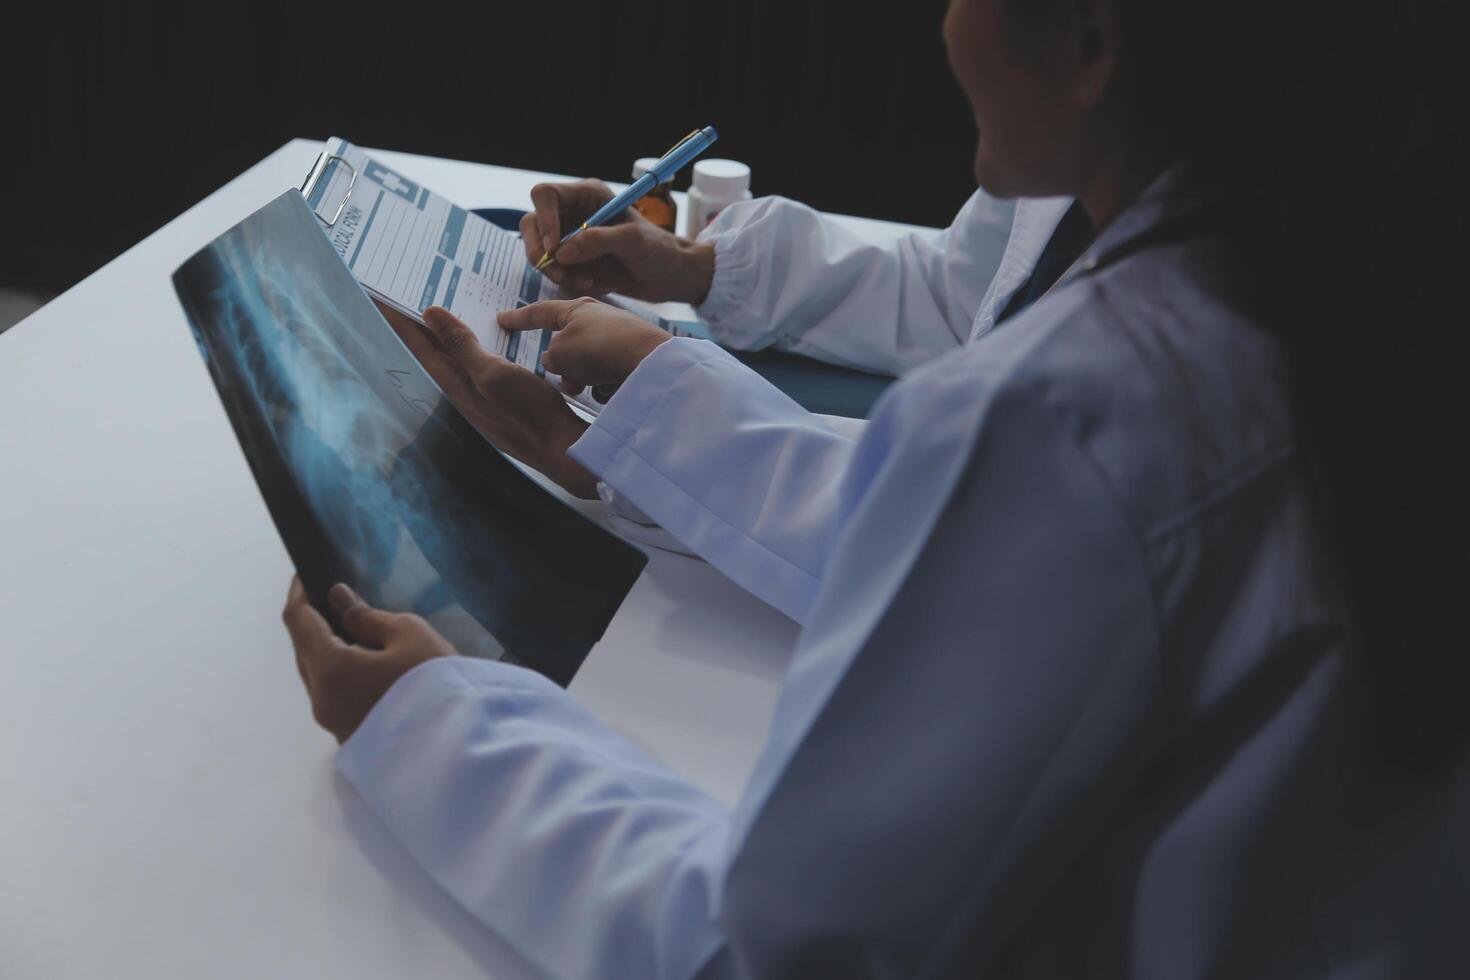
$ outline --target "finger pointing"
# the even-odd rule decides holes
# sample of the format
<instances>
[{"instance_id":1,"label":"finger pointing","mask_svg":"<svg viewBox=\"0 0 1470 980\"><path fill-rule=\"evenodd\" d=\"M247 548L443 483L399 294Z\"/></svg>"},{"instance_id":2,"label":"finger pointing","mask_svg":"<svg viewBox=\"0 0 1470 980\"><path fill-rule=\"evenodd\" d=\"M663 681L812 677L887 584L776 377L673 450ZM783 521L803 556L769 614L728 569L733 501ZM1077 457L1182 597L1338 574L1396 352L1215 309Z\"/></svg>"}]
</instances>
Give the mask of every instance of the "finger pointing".
<instances>
[{"instance_id":1,"label":"finger pointing","mask_svg":"<svg viewBox=\"0 0 1470 980\"><path fill-rule=\"evenodd\" d=\"M557 330L562 327L570 310L578 301L574 300L547 300L516 309L503 311L497 315L497 322L505 330L519 330L542 329Z\"/></svg>"}]
</instances>

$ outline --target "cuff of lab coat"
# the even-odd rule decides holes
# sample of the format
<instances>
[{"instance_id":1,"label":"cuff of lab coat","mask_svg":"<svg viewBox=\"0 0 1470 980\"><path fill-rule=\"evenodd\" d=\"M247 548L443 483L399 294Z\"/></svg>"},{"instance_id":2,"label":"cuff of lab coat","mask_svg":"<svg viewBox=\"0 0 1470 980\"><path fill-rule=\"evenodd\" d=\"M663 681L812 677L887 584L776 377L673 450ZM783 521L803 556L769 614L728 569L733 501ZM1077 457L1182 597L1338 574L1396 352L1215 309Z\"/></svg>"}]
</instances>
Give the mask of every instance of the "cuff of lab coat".
<instances>
[{"instance_id":1,"label":"cuff of lab coat","mask_svg":"<svg viewBox=\"0 0 1470 980\"><path fill-rule=\"evenodd\" d=\"M626 496L604 481L598 480L597 489L599 497L607 507L604 521L611 530L632 543L690 557L698 560L702 559L629 500Z\"/></svg>"},{"instance_id":2,"label":"cuff of lab coat","mask_svg":"<svg viewBox=\"0 0 1470 980\"><path fill-rule=\"evenodd\" d=\"M607 507L610 516L646 527L656 527L657 523L605 481L599 480L596 486L598 496Z\"/></svg>"},{"instance_id":3,"label":"cuff of lab coat","mask_svg":"<svg viewBox=\"0 0 1470 980\"><path fill-rule=\"evenodd\" d=\"M568 450L569 456L602 479L618 453L657 412L659 406L678 378L688 370L711 357L724 356L717 346L707 341L677 337L662 343L647 356L620 387L586 431Z\"/></svg>"},{"instance_id":4,"label":"cuff of lab coat","mask_svg":"<svg viewBox=\"0 0 1470 980\"><path fill-rule=\"evenodd\" d=\"M360 790L364 780L370 780L392 748L405 733L433 718L444 703L469 691L488 686L529 692L562 691L550 681L525 668L493 661L457 656L431 659L411 669L397 680L370 711L358 728L338 750L335 765Z\"/></svg>"},{"instance_id":5,"label":"cuff of lab coat","mask_svg":"<svg viewBox=\"0 0 1470 980\"><path fill-rule=\"evenodd\" d=\"M715 254L715 268L709 292L704 302L695 308L699 318L717 331L722 322L736 313L752 293L758 270L754 250L750 242L742 242L740 230L726 227L718 220L698 237L701 242L713 245Z\"/></svg>"},{"instance_id":6,"label":"cuff of lab coat","mask_svg":"<svg viewBox=\"0 0 1470 980\"><path fill-rule=\"evenodd\" d=\"M670 438L670 433L679 431L677 411L688 411L692 392L731 369L759 378L715 343L689 338L675 338L661 344L638 366L568 453L664 529L681 545L679 550L698 555L789 616L800 621L819 584L814 574L709 507L706 499L688 489L689 470L702 458ZM759 587L748 573L759 568ZM806 415L795 403L789 403L796 412Z\"/></svg>"}]
</instances>

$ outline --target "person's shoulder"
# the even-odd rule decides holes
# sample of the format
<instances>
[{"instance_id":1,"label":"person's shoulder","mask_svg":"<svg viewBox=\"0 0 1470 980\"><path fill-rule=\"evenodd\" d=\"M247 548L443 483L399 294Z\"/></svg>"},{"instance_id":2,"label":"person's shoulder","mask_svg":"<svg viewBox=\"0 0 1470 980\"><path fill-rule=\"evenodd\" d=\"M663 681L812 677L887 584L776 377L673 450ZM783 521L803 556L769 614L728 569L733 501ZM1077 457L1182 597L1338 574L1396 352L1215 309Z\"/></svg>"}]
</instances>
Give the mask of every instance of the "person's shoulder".
<instances>
[{"instance_id":1,"label":"person's shoulder","mask_svg":"<svg viewBox=\"0 0 1470 980\"><path fill-rule=\"evenodd\" d=\"M1165 525L1290 454L1291 428L1283 351L1233 284L1220 278L1219 267L1194 249L1157 249L1067 284L963 352L932 366L921 378L931 400L958 404L966 394L976 402L976 424L1005 424L1005 416L1016 411L1045 412L1055 437L1071 439L1086 453L1143 533Z\"/></svg>"}]
</instances>

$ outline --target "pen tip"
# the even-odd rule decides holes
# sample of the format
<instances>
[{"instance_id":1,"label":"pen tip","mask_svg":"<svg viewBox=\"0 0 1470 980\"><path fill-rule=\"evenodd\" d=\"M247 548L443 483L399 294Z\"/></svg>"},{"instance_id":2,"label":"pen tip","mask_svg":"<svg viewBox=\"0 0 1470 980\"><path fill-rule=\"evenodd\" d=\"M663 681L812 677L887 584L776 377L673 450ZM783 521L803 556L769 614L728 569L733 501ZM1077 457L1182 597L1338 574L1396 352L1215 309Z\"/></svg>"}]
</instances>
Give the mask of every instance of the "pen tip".
<instances>
[{"instance_id":1,"label":"pen tip","mask_svg":"<svg viewBox=\"0 0 1470 980\"><path fill-rule=\"evenodd\" d=\"M542 271L554 260L552 254L548 252L544 254L535 267L538 272Z\"/></svg>"}]
</instances>

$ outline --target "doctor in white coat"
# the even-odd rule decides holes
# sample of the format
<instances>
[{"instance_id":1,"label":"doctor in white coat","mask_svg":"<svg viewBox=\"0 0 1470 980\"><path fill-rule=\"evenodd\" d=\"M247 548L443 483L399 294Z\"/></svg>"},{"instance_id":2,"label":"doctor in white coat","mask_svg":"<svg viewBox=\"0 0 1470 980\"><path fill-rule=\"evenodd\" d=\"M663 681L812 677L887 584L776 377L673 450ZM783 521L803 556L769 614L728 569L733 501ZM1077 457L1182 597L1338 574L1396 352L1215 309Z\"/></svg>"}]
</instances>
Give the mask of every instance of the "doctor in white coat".
<instances>
[{"instance_id":1,"label":"doctor in white coat","mask_svg":"<svg viewBox=\"0 0 1470 980\"><path fill-rule=\"evenodd\" d=\"M898 376L985 336L1019 298L1025 298L1040 259L1069 262L1091 235L1085 211L1068 198L1002 200L979 188L943 232L920 232L880 244L866 241L842 224L788 198L772 197L731 205L693 242L663 231L630 210L621 222L585 231L562 248L547 274L569 291L593 294L618 292L648 301L689 301L716 340L736 349L777 348L841 365ZM614 527L637 540L668 544L641 529L657 521L687 550L709 561L742 587L800 621L815 591L813 550L824 548L836 476L863 429L864 421L794 412L788 396L751 373L740 371L721 381L726 410L686 419L700 433L667 433L683 445L680 485L694 505L679 507L664 482L619 477L598 481L595 492L608 504ZM592 386L615 388L631 369L638 341L611 330L596 330L599 353L577 352L579 327L586 325L586 304L547 303L501 317L506 328L558 330L545 364L555 372L562 357ZM521 223L530 261L613 196L605 184L584 181L565 185L541 184L531 191L535 208ZM753 555L750 545L787 553L778 567ZM583 385L573 379L565 389L575 394Z\"/></svg>"},{"instance_id":2,"label":"doctor in white coat","mask_svg":"<svg viewBox=\"0 0 1470 980\"><path fill-rule=\"evenodd\" d=\"M548 273L569 289L591 292L620 292L653 301L690 301L715 338L740 350L773 347L868 370L900 374L959 350L988 333L1028 285L1040 259L1051 255L1053 279L1086 243L1090 224L1081 208L1067 198L1002 200L978 189L947 229L875 244L804 205L777 196L731 206L693 243L662 231L634 213L622 223L587 231L569 243ZM864 428L864 421L811 414L759 376L724 361L704 398L721 400L721 410L685 414L683 428L644 434L680 447L679 493L666 482L616 474L569 489L606 500L618 529L640 540L649 539L621 522L659 524L686 549L710 562L743 587L800 622L816 589L814 571L834 514L836 480ZM630 317L607 320L608 307L584 301L542 303L500 317L505 328L557 330L544 362L573 394L585 386L617 388L654 342L668 338ZM590 181L567 185L537 185L532 194L538 208L522 222L528 253L542 248L535 222L545 223L547 241L611 197L606 185Z\"/></svg>"},{"instance_id":3,"label":"doctor in white coat","mask_svg":"<svg viewBox=\"0 0 1470 980\"><path fill-rule=\"evenodd\" d=\"M897 376L986 335L1026 286L1056 232L1063 255L1078 252L1090 229L1085 213L1069 198L999 199L981 187L971 196L949 227L875 244L805 205L776 196L731 205L693 242L663 231L632 210L616 223L585 231L562 248L546 274L569 292L593 295L617 292L650 302L690 302L713 337L735 350L779 349L844 366ZM685 444L689 489L701 505L674 513L650 500L661 488L610 480L595 484L616 529L638 540L668 546L667 539L642 531L657 510L683 548L708 560L743 587L799 620L812 592L809 584L790 586L791 578L729 551L726 523L738 524L740 537L767 545L786 541L799 557L813 535L825 533L833 474L843 464L839 456L860 437L865 420L793 413L787 395L742 371L727 414L702 418L703 437ZM601 181L536 185L521 230L529 261L533 262L614 195ZM505 327L561 329L548 365L555 369L557 353L572 357L576 330L564 331L573 307L552 303L501 319ZM780 463L780 478L763 465L722 468L720 459L695 460L687 450L719 442L718 431L736 440L718 449ZM637 344L604 333L600 342L615 364L579 364L614 387L628 371L625 355ZM844 437L838 443L827 440L825 429ZM719 507L710 491L735 508Z\"/></svg>"},{"instance_id":4,"label":"doctor in white coat","mask_svg":"<svg viewBox=\"0 0 1470 980\"><path fill-rule=\"evenodd\" d=\"M845 225L799 203L778 196L731 204L693 242L663 231L631 209L617 222L588 230L557 250L557 259L545 274L573 293L592 295L616 292L653 302L689 302L718 342L740 350L775 348L862 370L897 375L961 347L989 331L1010 298L1022 287L1073 200L1066 198L1004 200L978 188L946 230L915 233L881 243L871 243ZM614 196L609 188L596 180L539 185L532 189L533 210L522 219L521 232L530 261Z\"/></svg>"},{"instance_id":5,"label":"doctor in white coat","mask_svg":"<svg viewBox=\"0 0 1470 980\"><path fill-rule=\"evenodd\" d=\"M1395 31L1411 38L1433 7L1361 21L1340 9L1326 31L1305 0L1219 4L1188 0L953 0L944 26L952 62L979 121L978 181L997 196L1076 197L1097 233L1051 282L1034 282L986 341L937 359L896 383L856 441L757 388L760 380L711 343L665 337L592 300L535 308L520 317L561 326L552 361L573 382L621 386L589 428L546 382L479 349L463 326L435 311L427 333L399 328L457 406L490 438L583 496L605 481L669 529L683 529L804 624L764 751L739 803L729 811L612 733L562 690L520 667L461 658L419 618L369 607L342 586L330 593L349 637L336 637L294 584L284 613L316 718L343 743L337 765L412 856L468 910L552 976L589 978L1055 976L1456 977L1470 957L1470 780L1465 773L1470 677L1460 644L1437 642L1458 611L1424 598L1459 594L1461 476L1405 481L1404 432L1365 424L1385 412L1450 441L1458 421L1415 410L1435 391L1383 366L1393 350L1436 351L1429 306L1451 280L1392 281L1404 252L1438 269L1407 228L1413 213L1364 203L1397 264L1376 266L1333 209L1366 172L1407 187L1412 175L1340 152L1362 141L1366 96L1420 88L1357 69ZM790 538L768 534L763 503L721 490L750 469L773 484ZM1367 310L1358 283L1373 273L1399 306ZM1295 100L1300 64L1328 72L1315 100ZM1435 178L1439 155L1411 154L1413 181ZM1341 62L1294 58L1305 38ZM1307 164L1308 182L1259 162ZM1402 57L1400 71L1453 62Z\"/></svg>"}]
</instances>

